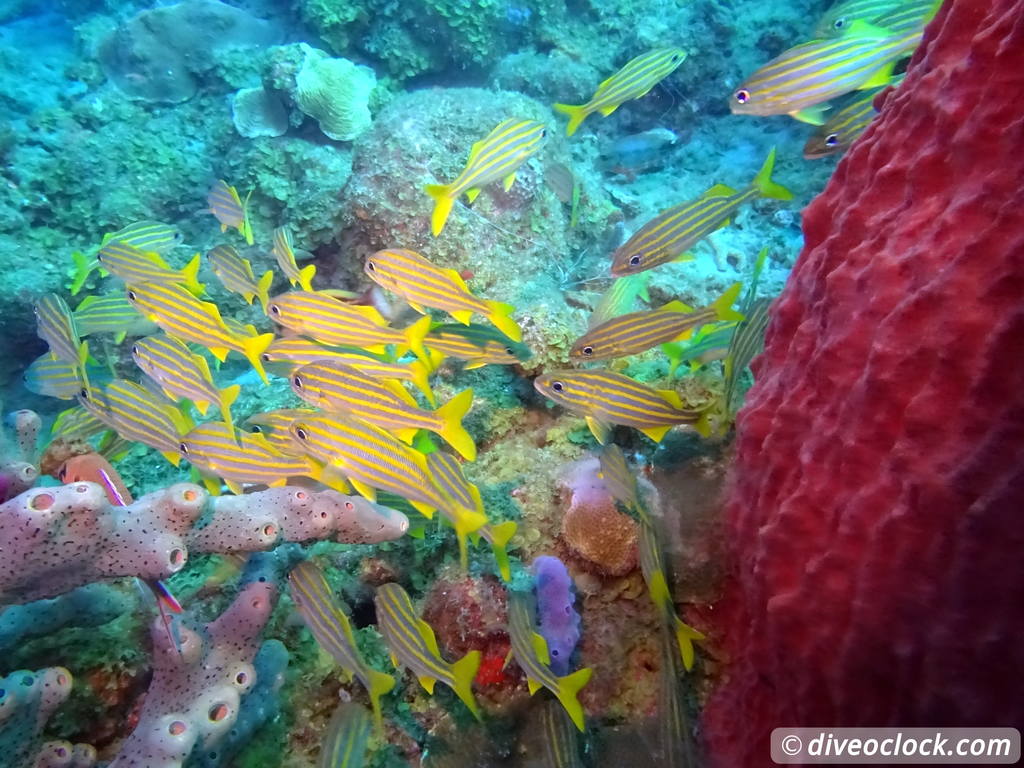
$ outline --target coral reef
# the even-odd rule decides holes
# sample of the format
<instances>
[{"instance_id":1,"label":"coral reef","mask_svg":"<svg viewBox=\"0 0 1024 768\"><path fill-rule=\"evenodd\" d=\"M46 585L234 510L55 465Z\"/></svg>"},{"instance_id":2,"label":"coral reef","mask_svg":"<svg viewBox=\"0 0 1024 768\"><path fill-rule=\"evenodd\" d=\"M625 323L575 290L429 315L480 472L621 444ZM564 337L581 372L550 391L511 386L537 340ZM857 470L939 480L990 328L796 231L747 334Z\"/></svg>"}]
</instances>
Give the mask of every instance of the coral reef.
<instances>
[{"instance_id":1,"label":"coral reef","mask_svg":"<svg viewBox=\"0 0 1024 768\"><path fill-rule=\"evenodd\" d=\"M301 111L317 120L321 131L329 138L342 141L352 141L369 127L371 120L369 106L370 95L376 84L376 78L372 70L342 58L330 58L317 51L310 50L295 78L295 103Z\"/></svg>"},{"instance_id":2,"label":"coral reef","mask_svg":"<svg viewBox=\"0 0 1024 768\"><path fill-rule=\"evenodd\" d=\"M1024 721L1024 708L1012 670L1024 669L1021 567L1024 446L1024 358L1011 352L1024 336L1024 223L1021 219L1024 127L1017 108L1024 93L1024 5L1018 0L987 0L975 3L946 3L932 24L898 91L889 93L878 118L840 163L833 180L803 215L806 246L775 306L748 404L739 415L736 459L727 509L734 578L718 614L731 669L703 713L709 753L717 766L769 765L768 732L781 723L852 726L1013 725Z\"/></svg>"},{"instance_id":3,"label":"coral reef","mask_svg":"<svg viewBox=\"0 0 1024 768\"><path fill-rule=\"evenodd\" d=\"M637 524L633 519L619 511L613 499L599 476L600 466L598 459L591 456L566 468L560 480L563 502L561 534L567 546L583 568L604 576L623 576L637 567Z\"/></svg>"},{"instance_id":4,"label":"coral reef","mask_svg":"<svg viewBox=\"0 0 1024 768\"><path fill-rule=\"evenodd\" d=\"M288 115L279 97L274 92L262 87L244 88L235 93L232 99L232 118L235 128L241 136L248 138L283 136L287 131L289 126Z\"/></svg>"}]
</instances>

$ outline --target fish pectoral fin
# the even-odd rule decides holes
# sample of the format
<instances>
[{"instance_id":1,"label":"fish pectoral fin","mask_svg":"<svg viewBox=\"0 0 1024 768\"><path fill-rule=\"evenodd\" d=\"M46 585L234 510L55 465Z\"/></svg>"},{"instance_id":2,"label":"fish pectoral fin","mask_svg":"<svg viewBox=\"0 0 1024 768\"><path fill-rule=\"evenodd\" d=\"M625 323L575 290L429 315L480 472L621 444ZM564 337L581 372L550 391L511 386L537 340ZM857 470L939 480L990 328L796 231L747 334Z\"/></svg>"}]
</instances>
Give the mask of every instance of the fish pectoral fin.
<instances>
[{"instance_id":1,"label":"fish pectoral fin","mask_svg":"<svg viewBox=\"0 0 1024 768\"><path fill-rule=\"evenodd\" d=\"M427 312L425 308L422 305L408 299L407 302L412 309L421 314L426 314Z\"/></svg>"},{"instance_id":2,"label":"fish pectoral fin","mask_svg":"<svg viewBox=\"0 0 1024 768\"><path fill-rule=\"evenodd\" d=\"M889 61L875 72L864 82L857 87L857 90L864 90L888 85L896 62L894 61Z\"/></svg>"},{"instance_id":3,"label":"fish pectoral fin","mask_svg":"<svg viewBox=\"0 0 1024 768\"><path fill-rule=\"evenodd\" d=\"M531 641L534 653L541 662L546 665L550 665L550 657L547 643L544 637L539 634L534 632L531 637Z\"/></svg>"},{"instance_id":4,"label":"fish pectoral fin","mask_svg":"<svg viewBox=\"0 0 1024 768\"><path fill-rule=\"evenodd\" d=\"M585 420L591 432L597 441L602 445L606 444L610 437L611 430L611 426L601 421L595 417L590 416L586 416Z\"/></svg>"},{"instance_id":5,"label":"fish pectoral fin","mask_svg":"<svg viewBox=\"0 0 1024 768\"><path fill-rule=\"evenodd\" d=\"M527 680L529 692L532 697L535 693L543 687L542 684L536 681L529 677Z\"/></svg>"},{"instance_id":6,"label":"fish pectoral fin","mask_svg":"<svg viewBox=\"0 0 1024 768\"><path fill-rule=\"evenodd\" d=\"M515 171L507 176L503 180L503 187L505 192L508 192L515 181L516 177Z\"/></svg>"},{"instance_id":7,"label":"fish pectoral fin","mask_svg":"<svg viewBox=\"0 0 1024 768\"><path fill-rule=\"evenodd\" d=\"M657 390L658 394L669 404L678 409L683 409L683 405L679 394L674 390Z\"/></svg>"},{"instance_id":8,"label":"fish pectoral fin","mask_svg":"<svg viewBox=\"0 0 1024 768\"><path fill-rule=\"evenodd\" d=\"M410 444L412 443L416 435L419 430L416 428L397 428L391 430L392 434L403 443Z\"/></svg>"},{"instance_id":9,"label":"fish pectoral fin","mask_svg":"<svg viewBox=\"0 0 1024 768\"><path fill-rule=\"evenodd\" d=\"M241 484L233 480L222 478L224 483L233 494L238 495L243 495L243 489Z\"/></svg>"},{"instance_id":10,"label":"fish pectoral fin","mask_svg":"<svg viewBox=\"0 0 1024 768\"><path fill-rule=\"evenodd\" d=\"M410 504L425 517L429 520L433 518L435 508L423 502L409 500Z\"/></svg>"},{"instance_id":11,"label":"fish pectoral fin","mask_svg":"<svg viewBox=\"0 0 1024 768\"><path fill-rule=\"evenodd\" d=\"M639 428L640 431L656 443L660 443L664 437L671 428L671 425L664 425L655 427Z\"/></svg>"},{"instance_id":12,"label":"fish pectoral fin","mask_svg":"<svg viewBox=\"0 0 1024 768\"><path fill-rule=\"evenodd\" d=\"M817 104L789 114L798 121L821 127L825 122L824 112L831 108L828 104Z\"/></svg>"},{"instance_id":13,"label":"fish pectoral fin","mask_svg":"<svg viewBox=\"0 0 1024 768\"><path fill-rule=\"evenodd\" d=\"M214 347L208 347L209 350L214 356L218 361L223 362L225 361L229 352L228 348L216 346Z\"/></svg>"},{"instance_id":14,"label":"fish pectoral fin","mask_svg":"<svg viewBox=\"0 0 1024 768\"><path fill-rule=\"evenodd\" d=\"M376 502L376 489L357 479L349 477L348 481L357 492L365 498L372 502Z\"/></svg>"},{"instance_id":15,"label":"fish pectoral fin","mask_svg":"<svg viewBox=\"0 0 1024 768\"><path fill-rule=\"evenodd\" d=\"M424 675L420 675L422 676L417 676L417 680L418 680L420 684L427 693L432 695L434 690L435 681L434 679Z\"/></svg>"},{"instance_id":16,"label":"fish pectoral fin","mask_svg":"<svg viewBox=\"0 0 1024 768\"><path fill-rule=\"evenodd\" d=\"M469 310L455 310L448 313L459 322L465 325L470 325L473 312Z\"/></svg>"},{"instance_id":17,"label":"fish pectoral fin","mask_svg":"<svg viewBox=\"0 0 1024 768\"><path fill-rule=\"evenodd\" d=\"M620 105L619 104L615 104L609 106L603 107L598 110L601 115L606 117L610 115L615 112Z\"/></svg>"},{"instance_id":18,"label":"fish pectoral fin","mask_svg":"<svg viewBox=\"0 0 1024 768\"><path fill-rule=\"evenodd\" d=\"M465 194L470 204L472 204L480 193L481 189L478 187L467 190Z\"/></svg>"}]
</instances>

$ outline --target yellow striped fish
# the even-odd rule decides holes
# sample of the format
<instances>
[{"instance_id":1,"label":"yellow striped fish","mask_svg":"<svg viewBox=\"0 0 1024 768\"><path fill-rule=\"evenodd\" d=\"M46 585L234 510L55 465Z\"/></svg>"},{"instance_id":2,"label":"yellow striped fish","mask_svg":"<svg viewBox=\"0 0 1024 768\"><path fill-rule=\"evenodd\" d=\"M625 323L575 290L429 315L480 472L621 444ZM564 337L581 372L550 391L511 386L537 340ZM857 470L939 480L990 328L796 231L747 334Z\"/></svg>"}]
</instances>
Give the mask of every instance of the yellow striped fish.
<instances>
[{"instance_id":1,"label":"yellow striped fish","mask_svg":"<svg viewBox=\"0 0 1024 768\"><path fill-rule=\"evenodd\" d=\"M546 135L546 127L542 123L532 120L516 118L510 118L500 122L485 138L473 144L466 166L454 181L448 184L427 185L424 190L436 201L431 220L433 236L438 236L443 229L455 201L464 193L472 204L483 185L502 179L506 191L513 185L517 169L528 159L539 150Z\"/></svg>"},{"instance_id":2,"label":"yellow striped fish","mask_svg":"<svg viewBox=\"0 0 1024 768\"><path fill-rule=\"evenodd\" d=\"M688 722L686 706L680 684L681 672L674 641L669 630L663 629L660 633L659 647L661 662L657 715L661 755L663 768L694 768L697 764L694 757L692 744L693 738Z\"/></svg>"},{"instance_id":3,"label":"yellow striped fish","mask_svg":"<svg viewBox=\"0 0 1024 768\"><path fill-rule=\"evenodd\" d=\"M320 473L303 458L279 454L259 435L239 431L221 422L207 422L197 426L176 441L180 456L190 462L203 475L220 478L234 494L243 493L243 485L261 484L273 487L285 485L289 479L310 477L320 480Z\"/></svg>"},{"instance_id":4,"label":"yellow striped fish","mask_svg":"<svg viewBox=\"0 0 1024 768\"><path fill-rule=\"evenodd\" d=\"M275 323L327 345L360 348L379 354L387 353L387 345L395 345L397 356L409 349L426 364L429 358L423 347L423 340L430 328L430 317L425 317L404 329L389 328L385 319L374 308L343 303L324 293L292 291L273 298L268 308L268 315Z\"/></svg>"},{"instance_id":5,"label":"yellow striped fish","mask_svg":"<svg viewBox=\"0 0 1024 768\"><path fill-rule=\"evenodd\" d=\"M61 359L55 359L49 353L45 353L30 364L23 375L23 381L27 390L33 393L66 400L74 399L81 389L84 383L77 364L70 364Z\"/></svg>"},{"instance_id":6,"label":"yellow striped fish","mask_svg":"<svg viewBox=\"0 0 1024 768\"><path fill-rule=\"evenodd\" d=\"M244 422L250 426L250 431L261 435L272 448L282 454L293 456L301 456L305 455L292 438L289 430L292 423L297 419L315 415L316 411L308 409L280 409L251 415Z\"/></svg>"},{"instance_id":7,"label":"yellow striped fish","mask_svg":"<svg viewBox=\"0 0 1024 768\"><path fill-rule=\"evenodd\" d=\"M527 677L529 691L532 696L542 686L553 693L564 708L579 731L584 731L584 712L576 696L590 679L592 672L591 668L584 668L563 677L556 676L550 667L550 657L545 639L535 631L531 599L523 593L510 590L508 594L508 629L511 646L511 654Z\"/></svg>"},{"instance_id":8,"label":"yellow striped fish","mask_svg":"<svg viewBox=\"0 0 1024 768\"><path fill-rule=\"evenodd\" d=\"M138 340L131 347L132 356L139 368L158 384L169 397L176 400L187 399L196 405L201 415L206 416L210 405L217 405L225 423L230 429L233 425L230 408L241 390L238 384L221 389L215 387L206 358L192 353L183 343L172 337L157 335Z\"/></svg>"},{"instance_id":9,"label":"yellow striped fish","mask_svg":"<svg viewBox=\"0 0 1024 768\"><path fill-rule=\"evenodd\" d=\"M621 448L613 443L606 444L598 457L601 471L601 478L610 495L628 510L638 512L643 518L647 513L641 504L638 484L636 476L630 468Z\"/></svg>"},{"instance_id":10,"label":"yellow striped fish","mask_svg":"<svg viewBox=\"0 0 1024 768\"><path fill-rule=\"evenodd\" d=\"M418 617L408 593L397 583L385 583L377 589L375 600L378 628L390 650L395 666L403 665L415 675L422 686L429 694L433 693L435 680L449 686L479 720L481 715L472 691L472 684L481 661L480 650L470 651L461 659L453 663L446 662L441 655L433 629L424 621Z\"/></svg>"},{"instance_id":11,"label":"yellow striped fish","mask_svg":"<svg viewBox=\"0 0 1024 768\"><path fill-rule=\"evenodd\" d=\"M740 377L743 372L764 347L765 333L768 324L771 299L764 298L753 301L744 321L738 327L733 336L724 364L725 386L725 403L726 413L730 415L739 409L740 385Z\"/></svg>"},{"instance_id":12,"label":"yellow striped fish","mask_svg":"<svg viewBox=\"0 0 1024 768\"><path fill-rule=\"evenodd\" d=\"M634 427L656 442L660 442L672 426L683 424L693 425L702 434L707 434L706 411L684 408L677 392L670 390L655 390L622 374L606 370L569 370L538 376L533 383L538 392L566 408L584 417L594 437L603 445L608 441L612 425L617 424Z\"/></svg>"},{"instance_id":13,"label":"yellow striped fish","mask_svg":"<svg viewBox=\"0 0 1024 768\"><path fill-rule=\"evenodd\" d=\"M879 27L889 30L893 34L900 34L916 30L923 31L924 27L933 19L941 6L941 1L933 0L906 0L902 4L876 19L873 23Z\"/></svg>"},{"instance_id":14,"label":"yellow striped fish","mask_svg":"<svg viewBox=\"0 0 1024 768\"><path fill-rule=\"evenodd\" d=\"M369 666L359 651L349 617L345 613L334 596L321 569L311 561L304 561L293 569L288 577L291 595L308 628L318 642L347 673L359 679L369 695L378 729L383 729L380 699L394 687L395 681L392 676L378 671Z\"/></svg>"},{"instance_id":15,"label":"yellow striped fish","mask_svg":"<svg viewBox=\"0 0 1024 768\"><path fill-rule=\"evenodd\" d=\"M247 206L252 189L243 202L235 187L227 184L224 180L218 180L208 192L207 199L210 211L220 223L222 233L229 228L237 229L249 246L253 245L254 239L248 213Z\"/></svg>"},{"instance_id":16,"label":"yellow striped fish","mask_svg":"<svg viewBox=\"0 0 1024 768\"><path fill-rule=\"evenodd\" d=\"M911 52L921 40L923 28L896 34L857 19L842 37L826 40L817 40L790 48L751 75L732 94L730 106L732 113L763 116L788 114L798 120L820 126L825 121L822 103L849 92L887 85L896 61Z\"/></svg>"},{"instance_id":17,"label":"yellow striped fish","mask_svg":"<svg viewBox=\"0 0 1024 768\"><path fill-rule=\"evenodd\" d=\"M655 310L626 314L612 319L589 331L576 341L570 351L570 358L593 360L621 357L640 353L658 345L690 337L695 330L709 322L742 320L742 315L731 308L738 296L742 284L736 282L709 306L696 310L678 301L670 302Z\"/></svg>"},{"instance_id":18,"label":"yellow striped fish","mask_svg":"<svg viewBox=\"0 0 1024 768\"><path fill-rule=\"evenodd\" d=\"M631 275L679 259L689 248L718 229L728 225L731 218L740 206L760 196L782 200L792 200L792 192L770 179L776 157L774 147L750 185L745 189L737 191L725 185L716 184L697 199L666 209L644 225L613 254L611 271L614 276Z\"/></svg>"},{"instance_id":19,"label":"yellow striped fish","mask_svg":"<svg viewBox=\"0 0 1024 768\"><path fill-rule=\"evenodd\" d=\"M326 728L326 734L322 743L318 765L319 768L362 768L365 764L367 746L371 727L371 716L363 706L349 701L341 701L337 706Z\"/></svg>"},{"instance_id":20,"label":"yellow striped fish","mask_svg":"<svg viewBox=\"0 0 1024 768\"><path fill-rule=\"evenodd\" d=\"M290 432L297 445L311 458L328 466L345 477L359 493L372 501L376 500L375 489L391 492L406 499L419 511L429 518L435 509L451 506L432 482L424 455L404 444L380 428L338 415L318 415L296 420L290 425ZM475 510L458 510L471 515Z\"/></svg>"},{"instance_id":21,"label":"yellow striped fish","mask_svg":"<svg viewBox=\"0 0 1024 768\"><path fill-rule=\"evenodd\" d=\"M688 361L691 373L716 360L724 359L737 324L729 323L724 325L717 324L705 326L693 336L688 343L670 343L662 345L662 349L669 361L669 377L673 377L679 365Z\"/></svg>"},{"instance_id":22,"label":"yellow striped fish","mask_svg":"<svg viewBox=\"0 0 1024 768\"><path fill-rule=\"evenodd\" d=\"M540 740L543 745L546 761L545 765L551 768L584 768L579 752L578 736L573 723L562 706L554 700L548 700L542 703L541 718L542 736Z\"/></svg>"},{"instance_id":23,"label":"yellow striped fish","mask_svg":"<svg viewBox=\"0 0 1024 768\"><path fill-rule=\"evenodd\" d=\"M181 436L191 427L190 421L167 400L135 383L124 379L116 379L104 388L84 388L78 395L79 403L89 412L124 438L141 443L158 451L176 467L179 462L178 448Z\"/></svg>"},{"instance_id":24,"label":"yellow striped fish","mask_svg":"<svg viewBox=\"0 0 1024 768\"><path fill-rule=\"evenodd\" d=\"M147 283L166 283L181 284L192 294L201 295L204 287L198 280L198 272L200 265L200 254L196 253L187 265L179 270L172 269L157 253L145 252L119 241L109 243L101 248L97 258L101 266L112 274L128 284Z\"/></svg>"},{"instance_id":25,"label":"yellow striped fish","mask_svg":"<svg viewBox=\"0 0 1024 768\"><path fill-rule=\"evenodd\" d=\"M611 115L624 101L641 98L663 79L672 73L686 58L686 52L680 48L664 48L650 51L631 60L618 71L602 82L589 101L583 105L554 104L554 109L569 116L566 136L572 136L585 118L591 113L598 112L603 116Z\"/></svg>"},{"instance_id":26,"label":"yellow striped fish","mask_svg":"<svg viewBox=\"0 0 1024 768\"><path fill-rule=\"evenodd\" d=\"M106 425L98 419L91 413L80 406L73 406L58 414L51 429L51 436L54 440L61 438L66 440L79 439L85 440L107 429Z\"/></svg>"},{"instance_id":27,"label":"yellow striped fish","mask_svg":"<svg viewBox=\"0 0 1024 768\"><path fill-rule=\"evenodd\" d=\"M400 382L393 380L376 380L336 361L318 361L299 369L289 378L293 391L307 403L328 412L344 414L391 431L404 442L410 443L418 430L425 429L439 435L465 458L471 461L476 459L476 445L461 423L472 403L473 389L465 389L435 411L424 411Z\"/></svg>"},{"instance_id":28,"label":"yellow striped fish","mask_svg":"<svg viewBox=\"0 0 1024 768\"><path fill-rule=\"evenodd\" d=\"M442 451L436 451L427 455L427 464L436 485L440 491L453 501L452 508L473 509L481 516L485 516L483 503L479 488L466 479L458 462L454 457ZM462 515L461 534L459 525L452 521L459 536L460 550L465 568L467 557L465 547L464 535L470 532L470 526L476 526L474 532L486 540L491 546L503 580L507 581L511 580L511 570L507 550L508 543L517 530L516 523L509 521L495 525L486 522L479 526L476 519L468 523Z\"/></svg>"},{"instance_id":29,"label":"yellow striped fish","mask_svg":"<svg viewBox=\"0 0 1024 768\"><path fill-rule=\"evenodd\" d=\"M693 642L705 640L705 635L682 621L678 616L668 585L661 548L655 527L657 523L646 511L642 517L639 528L639 556L642 574L653 602L666 626L674 632L681 660L686 670L692 669L695 657Z\"/></svg>"},{"instance_id":30,"label":"yellow striped fish","mask_svg":"<svg viewBox=\"0 0 1024 768\"><path fill-rule=\"evenodd\" d=\"M236 351L245 357L260 376L264 383L269 383L260 357L274 339L273 333L251 336L241 336L231 331L225 324L216 305L199 300L181 286L170 284L148 283L129 287L126 294L129 301L139 312L154 322L169 335L182 341L199 344L207 348L221 363L225 360L229 351Z\"/></svg>"},{"instance_id":31,"label":"yellow striped fish","mask_svg":"<svg viewBox=\"0 0 1024 768\"><path fill-rule=\"evenodd\" d=\"M486 317L504 334L515 341L521 341L522 331L510 316L515 309L512 305L496 301L481 299L472 294L459 273L452 269L444 269L437 267L420 254L406 249L385 249L370 255L365 262L365 273L380 286L406 299L414 309L425 314L424 306L443 310L464 325L469 325L474 313Z\"/></svg>"},{"instance_id":32,"label":"yellow striped fish","mask_svg":"<svg viewBox=\"0 0 1024 768\"><path fill-rule=\"evenodd\" d=\"M310 264L300 269L297 264L290 234L286 228L280 226L273 231L273 253L280 269L293 287L297 284L306 292L312 291L311 283L316 271L315 265Z\"/></svg>"},{"instance_id":33,"label":"yellow striped fish","mask_svg":"<svg viewBox=\"0 0 1024 768\"><path fill-rule=\"evenodd\" d=\"M84 298L73 313L74 318L79 334L83 337L99 333L113 333L115 343L120 343L127 336L137 336L149 334L157 329L153 323L140 315L128 301L123 293L100 296L91 295Z\"/></svg>"},{"instance_id":34,"label":"yellow striped fish","mask_svg":"<svg viewBox=\"0 0 1024 768\"><path fill-rule=\"evenodd\" d=\"M864 131L877 114L873 104L875 98L883 89L874 89L867 92L830 116L807 140L804 147L804 159L814 159L845 151Z\"/></svg>"},{"instance_id":35,"label":"yellow striped fish","mask_svg":"<svg viewBox=\"0 0 1024 768\"><path fill-rule=\"evenodd\" d=\"M286 367L290 375L296 369L315 362L326 361L347 366L375 379L395 379L412 382L423 394L432 406L437 404L429 384L429 377L445 358L440 352L428 351L429 364L416 360L404 363L385 362L360 351L356 352L337 351L305 338L292 337L276 339L262 356L265 363Z\"/></svg>"},{"instance_id":36,"label":"yellow striped fish","mask_svg":"<svg viewBox=\"0 0 1024 768\"><path fill-rule=\"evenodd\" d=\"M267 270L257 282L250 262L242 257L232 245L219 245L212 249L207 255L214 273L226 290L241 295L250 306L257 297L265 314L269 298L269 292L273 279L273 271Z\"/></svg>"},{"instance_id":37,"label":"yellow striped fish","mask_svg":"<svg viewBox=\"0 0 1024 768\"><path fill-rule=\"evenodd\" d=\"M488 364L515 365L530 358L531 352L526 345L511 340L495 328L481 325L444 325L434 328L423 342L431 349L457 359L465 361L467 370L481 367Z\"/></svg>"},{"instance_id":38,"label":"yellow striped fish","mask_svg":"<svg viewBox=\"0 0 1024 768\"><path fill-rule=\"evenodd\" d=\"M154 221L145 220L132 223L115 232L106 234L103 238L101 246L111 242L121 242L145 252L154 252L162 255L172 250L182 242L183 238L182 233L174 226Z\"/></svg>"},{"instance_id":39,"label":"yellow striped fish","mask_svg":"<svg viewBox=\"0 0 1024 768\"><path fill-rule=\"evenodd\" d=\"M612 280L611 284L601 297L588 319L588 328L594 328L613 318L632 311L638 298L646 302L651 301L646 288L651 274L645 272L641 272Z\"/></svg>"},{"instance_id":40,"label":"yellow striped fish","mask_svg":"<svg viewBox=\"0 0 1024 768\"><path fill-rule=\"evenodd\" d=\"M841 36L848 32L853 22L857 20L874 23L879 17L901 6L907 0L840 0L831 6L817 23L814 29L812 39L820 39Z\"/></svg>"},{"instance_id":41,"label":"yellow striped fish","mask_svg":"<svg viewBox=\"0 0 1024 768\"><path fill-rule=\"evenodd\" d=\"M45 294L34 305L38 337L47 342L51 357L82 369L86 357L72 313L64 300L56 294Z\"/></svg>"}]
</instances>

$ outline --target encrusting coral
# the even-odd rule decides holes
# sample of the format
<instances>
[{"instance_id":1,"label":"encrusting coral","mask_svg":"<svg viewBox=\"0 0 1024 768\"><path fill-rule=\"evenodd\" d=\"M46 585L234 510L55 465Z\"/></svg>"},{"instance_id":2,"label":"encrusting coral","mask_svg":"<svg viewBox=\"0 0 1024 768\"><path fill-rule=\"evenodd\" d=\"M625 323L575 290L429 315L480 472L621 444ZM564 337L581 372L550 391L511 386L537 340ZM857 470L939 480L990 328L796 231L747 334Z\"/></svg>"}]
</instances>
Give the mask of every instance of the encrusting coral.
<instances>
[{"instance_id":1,"label":"encrusting coral","mask_svg":"<svg viewBox=\"0 0 1024 768\"><path fill-rule=\"evenodd\" d=\"M309 49L302 67L295 77L295 103L301 111L317 120L321 130L329 138L341 141L351 141L370 127L371 117L368 104L371 93L376 85L376 78L372 70L342 58L331 58L314 49Z\"/></svg>"}]
</instances>

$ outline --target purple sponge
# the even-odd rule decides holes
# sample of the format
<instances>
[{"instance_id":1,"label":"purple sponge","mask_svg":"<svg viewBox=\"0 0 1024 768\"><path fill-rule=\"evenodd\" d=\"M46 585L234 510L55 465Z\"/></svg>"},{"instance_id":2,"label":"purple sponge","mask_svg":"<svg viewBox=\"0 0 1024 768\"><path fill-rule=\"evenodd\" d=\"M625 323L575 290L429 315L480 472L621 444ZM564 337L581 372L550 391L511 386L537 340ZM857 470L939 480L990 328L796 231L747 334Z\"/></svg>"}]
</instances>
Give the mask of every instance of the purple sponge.
<instances>
[{"instance_id":1,"label":"purple sponge","mask_svg":"<svg viewBox=\"0 0 1024 768\"><path fill-rule=\"evenodd\" d=\"M556 557L542 556L535 558L532 565L537 603L537 619L539 626L539 634L545 638L548 646L552 671L559 676L568 675L570 659L580 637L580 617L574 608L575 598L572 579L563 563Z\"/></svg>"}]
</instances>

